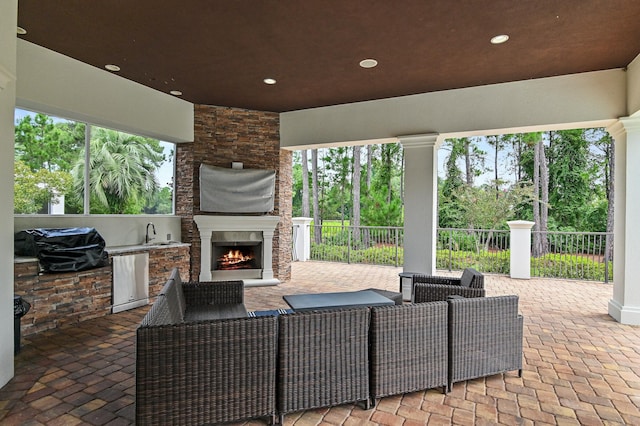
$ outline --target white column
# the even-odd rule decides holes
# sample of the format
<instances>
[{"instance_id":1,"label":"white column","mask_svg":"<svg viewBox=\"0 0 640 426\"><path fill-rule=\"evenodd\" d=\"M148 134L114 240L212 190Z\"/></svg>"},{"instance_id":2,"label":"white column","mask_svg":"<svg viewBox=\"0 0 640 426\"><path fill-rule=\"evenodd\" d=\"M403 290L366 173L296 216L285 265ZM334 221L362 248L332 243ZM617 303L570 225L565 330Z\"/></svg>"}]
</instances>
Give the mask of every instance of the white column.
<instances>
[{"instance_id":1,"label":"white column","mask_svg":"<svg viewBox=\"0 0 640 426\"><path fill-rule=\"evenodd\" d=\"M201 250L200 257L201 255L201 268L199 278L199 282L204 282L211 281L212 277L211 272L211 260L212 252L211 254L212 246L211 239L213 228L209 228L198 224L198 228L200 232Z\"/></svg>"},{"instance_id":2,"label":"white column","mask_svg":"<svg viewBox=\"0 0 640 426\"><path fill-rule=\"evenodd\" d=\"M535 224L535 222L520 220L507 222L510 228L510 277L520 279L530 279L531 249L531 229Z\"/></svg>"},{"instance_id":3,"label":"white column","mask_svg":"<svg viewBox=\"0 0 640 426\"><path fill-rule=\"evenodd\" d=\"M401 136L399 139L405 151L405 187L404 202L405 206L404 219L404 272L420 272L433 275L435 268L435 257L437 217L437 142L438 134L421 134L423 135Z\"/></svg>"},{"instance_id":4,"label":"white column","mask_svg":"<svg viewBox=\"0 0 640 426\"><path fill-rule=\"evenodd\" d=\"M272 257L273 243L274 231L265 229L261 232L263 232L263 263L262 280L270 280L274 278L273 272Z\"/></svg>"},{"instance_id":5,"label":"white column","mask_svg":"<svg viewBox=\"0 0 640 426\"><path fill-rule=\"evenodd\" d=\"M296 217L292 219L294 230L293 235L295 254L293 261L306 261L310 259L310 224L313 219L304 217Z\"/></svg>"},{"instance_id":6,"label":"white column","mask_svg":"<svg viewBox=\"0 0 640 426\"><path fill-rule=\"evenodd\" d=\"M607 129L615 141L615 181L614 248L614 258L613 273L614 277L613 298L609 301L608 314L623 324L640 325L640 198L640 140L640 117L633 118L623 118Z\"/></svg>"},{"instance_id":7,"label":"white column","mask_svg":"<svg viewBox=\"0 0 640 426\"><path fill-rule=\"evenodd\" d=\"M0 144L2 151L0 158L0 196L3 201L0 205L0 258L0 387L4 386L14 375L14 319L13 306L14 284L13 245L14 221L13 210L14 166L14 115L16 96L16 35L18 0L0 0Z\"/></svg>"}]
</instances>

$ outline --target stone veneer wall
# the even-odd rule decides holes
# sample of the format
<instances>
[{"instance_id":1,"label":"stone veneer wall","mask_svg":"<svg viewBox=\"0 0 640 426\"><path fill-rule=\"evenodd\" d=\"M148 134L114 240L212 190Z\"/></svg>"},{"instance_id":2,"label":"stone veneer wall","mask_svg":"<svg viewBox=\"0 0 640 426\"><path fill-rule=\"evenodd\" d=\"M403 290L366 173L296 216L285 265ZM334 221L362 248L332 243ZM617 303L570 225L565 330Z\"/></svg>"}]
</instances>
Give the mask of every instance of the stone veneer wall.
<instances>
[{"instance_id":1,"label":"stone veneer wall","mask_svg":"<svg viewBox=\"0 0 640 426\"><path fill-rule=\"evenodd\" d=\"M53 328L57 328L110 314L112 305L112 259L115 255L110 257L109 266L76 272L52 273L41 273L37 259L14 262L14 292L31 304L31 309L21 320L22 335L29 335ZM174 266L179 268L183 279L188 278L189 258L189 246L167 246L157 249L133 251L121 255L149 252L149 299L152 304L169 277Z\"/></svg>"},{"instance_id":2,"label":"stone veneer wall","mask_svg":"<svg viewBox=\"0 0 640 426\"><path fill-rule=\"evenodd\" d=\"M273 266L274 276L282 281L287 281L291 279L292 177L292 152L280 149L279 124L279 114L275 113L216 106L196 105L194 113L194 143L176 144L176 159L175 188L176 194L176 214L182 217L182 241L191 244L191 280L198 280L200 272L200 258L201 248L199 234L193 216L201 214L215 214L200 211L199 167L201 163L230 168L232 162L242 162L245 169L267 169L276 171L274 210L270 215L280 216L280 221L276 229L273 242Z\"/></svg>"}]
</instances>

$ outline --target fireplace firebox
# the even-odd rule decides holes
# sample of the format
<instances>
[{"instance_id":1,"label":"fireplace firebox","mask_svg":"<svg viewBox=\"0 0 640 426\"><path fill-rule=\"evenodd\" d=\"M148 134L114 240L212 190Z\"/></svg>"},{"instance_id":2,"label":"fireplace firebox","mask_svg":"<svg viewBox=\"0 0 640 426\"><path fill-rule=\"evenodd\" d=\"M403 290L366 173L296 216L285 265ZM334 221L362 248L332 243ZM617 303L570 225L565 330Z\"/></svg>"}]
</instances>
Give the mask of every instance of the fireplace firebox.
<instances>
[{"instance_id":1,"label":"fireplace firebox","mask_svg":"<svg viewBox=\"0 0 640 426\"><path fill-rule=\"evenodd\" d=\"M261 278L263 266L262 261L262 247L263 241L262 232L234 231L213 231L211 240L212 248L211 252L212 280L224 280Z\"/></svg>"}]
</instances>

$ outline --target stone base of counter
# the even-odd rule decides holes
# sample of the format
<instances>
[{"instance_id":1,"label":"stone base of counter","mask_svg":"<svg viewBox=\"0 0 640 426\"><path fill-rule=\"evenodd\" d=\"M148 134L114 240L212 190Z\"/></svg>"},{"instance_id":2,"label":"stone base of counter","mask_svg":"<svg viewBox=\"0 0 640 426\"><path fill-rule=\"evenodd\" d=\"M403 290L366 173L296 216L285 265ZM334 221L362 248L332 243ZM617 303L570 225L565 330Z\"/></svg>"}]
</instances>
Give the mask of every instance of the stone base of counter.
<instances>
[{"instance_id":1,"label":"stone base of counter","mask_svg":"<svg viewBox=\"0 0 640 426\"><path fill-rule=\"evenodd\" d=\"M22 335L29 335L50 329L78 323L88 319L104 316L110 313L111 305L112 271L110 266L78 272L55 273L39 274L38 261L14 264L15 275L14 282L15 294L21 296L31 304L31 310L21 320Z\"/></svg>"},{"instance_id":2,"label":"stone base of counter","mask_svg":"<svg viewBox=\"0 0 640 426\"><path fill-rule=\"evenodd\" d=\"M111 262L109 266L78 272L52 273L40 274L38 262L35 258L33 261L14 262L14 291L32 305L31 309L21 320L22 335L28 335L51 329L79 323L86 320L111 314L113 276ZM190 247L185 245L145 250L149 252L149 303L153 302L174 267L187 272L190 268Z\"/></svg>"}]
</instances>

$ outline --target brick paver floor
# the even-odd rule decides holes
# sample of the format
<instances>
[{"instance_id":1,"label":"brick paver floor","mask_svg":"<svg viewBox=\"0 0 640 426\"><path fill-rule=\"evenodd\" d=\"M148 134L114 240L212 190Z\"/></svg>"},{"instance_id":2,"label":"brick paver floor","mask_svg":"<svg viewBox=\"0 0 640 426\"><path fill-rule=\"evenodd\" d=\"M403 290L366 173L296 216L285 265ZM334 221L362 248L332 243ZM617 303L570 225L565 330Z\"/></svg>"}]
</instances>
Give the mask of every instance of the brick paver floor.
<instances>
[{"instance_id":1,"label":"brick paver floor","mask_svg":"<svg viewBox=\"0 0 640 426\"><path fill-rule=\"evenodd\" d=\"M515 294L520 295L520 311L525 316L523 378L512 372L455 384L451 393L444 395L437 389L384 398L371 411L352 404L291 414L285 417L286 425L415 425L432 424L579 425L640 424L640 327L621 325L607 315L607 305L612 293L612 284L562 280L512 280L507 277L488 275L485 280L488 295ZM133 423L135 410L135 329L148 308L139 308L24 338L22 351L15 359L15 377L0 390L0 425L127 425ZM373 287L397 291L400 268L313 262L292 264L292 281L277 286L246 289L245 301L249 311L287 307L281 296L285 294L363 289ZM255 420L244 424L257 425L265 423Z\"/></svg>"}]
</instances>

